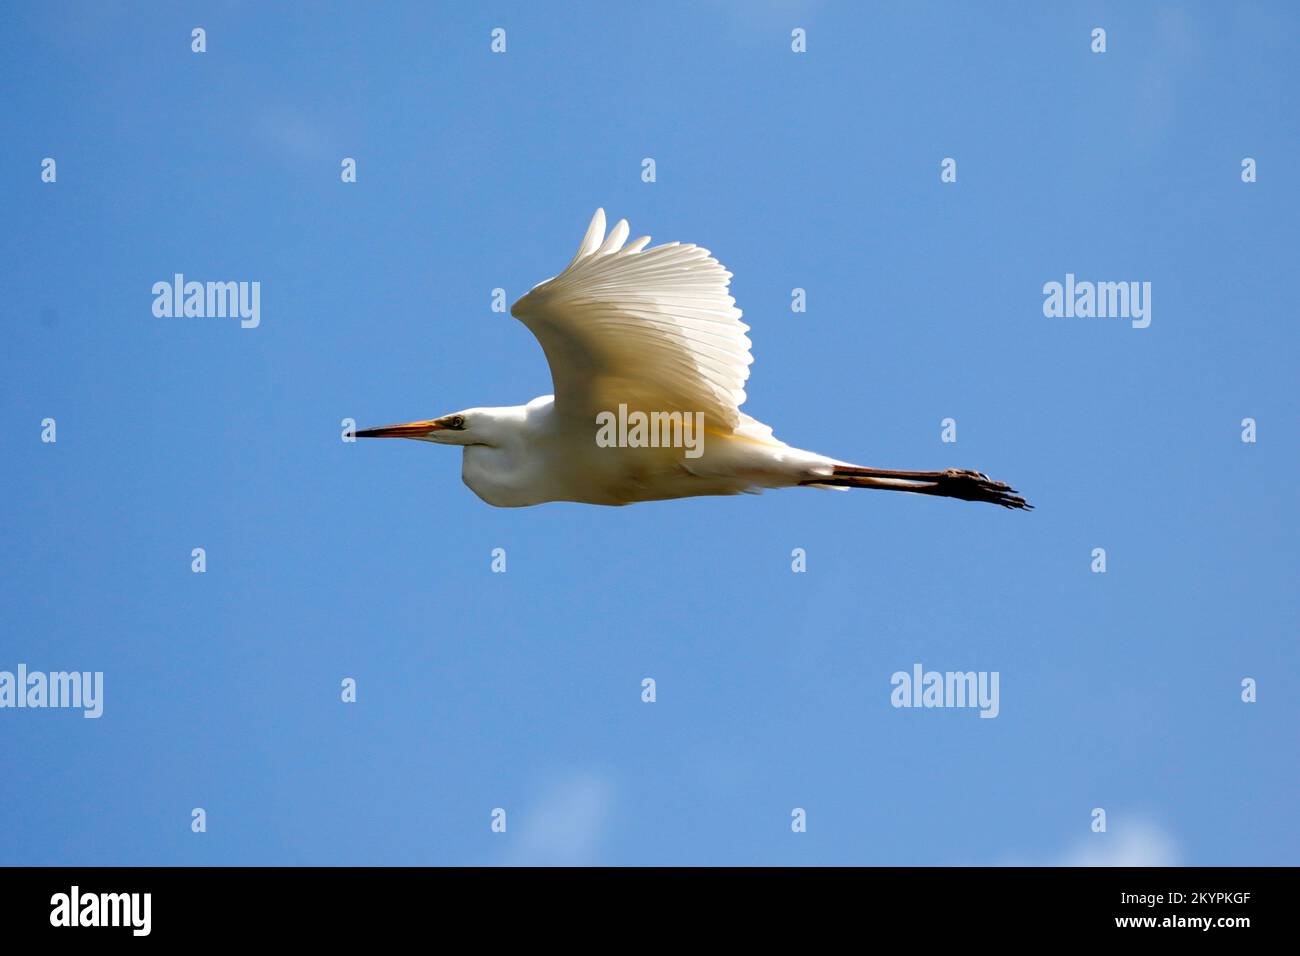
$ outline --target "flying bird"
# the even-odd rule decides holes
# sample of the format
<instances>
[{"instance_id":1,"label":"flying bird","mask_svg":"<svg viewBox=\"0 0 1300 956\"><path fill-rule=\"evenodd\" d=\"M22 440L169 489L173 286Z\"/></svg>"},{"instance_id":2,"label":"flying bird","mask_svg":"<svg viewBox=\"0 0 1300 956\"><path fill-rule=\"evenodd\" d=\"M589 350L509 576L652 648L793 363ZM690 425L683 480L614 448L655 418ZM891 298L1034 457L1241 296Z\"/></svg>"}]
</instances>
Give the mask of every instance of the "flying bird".
<instances>
[{"instance_id":1,"label":"flying bird","mask_svg":"<svg viewBox=\"0 0 1300 956\"><path fill-rule=\"evenodd\" d=\"M356 431L358 437L397 437L463 447L462 481L484 501L498 507L524 507L557 500L610 506L696 496L728 495L797 486L831 489L870 488L993 503L1018 510L1032 507L1008 485L971 470L907 471L867 468L791 446L775 438L772 429L741 411L752 357L746 327L729 291L730 274L705 248L675 242L649 248L649 236L628 242L629 224L621 219L607 235L604 210L598 208L573 259L560 274L534 287L510 308L540 341L550 367L554 393L519 406L472 408L429 420Z\"/></svg>"}]
</instances>

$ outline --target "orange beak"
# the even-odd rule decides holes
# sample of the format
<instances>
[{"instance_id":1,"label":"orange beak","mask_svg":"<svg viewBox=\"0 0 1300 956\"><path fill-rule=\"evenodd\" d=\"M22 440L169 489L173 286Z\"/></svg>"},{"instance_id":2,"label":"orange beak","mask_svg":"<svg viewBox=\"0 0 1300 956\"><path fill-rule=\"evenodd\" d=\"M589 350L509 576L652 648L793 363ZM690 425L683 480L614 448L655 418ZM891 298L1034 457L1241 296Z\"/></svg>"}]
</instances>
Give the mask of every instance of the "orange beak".
<instances>
[{"instance_id":1,"label":"orange beak","mask_svg":"<svg viewBox=\"0 0 1300 956\"><path fill-rule=\"evenodd\" d=\"M380 438L387 437L410 438L422 438L438 430L443 430L444 426L439 425L434 421L419 421L376 428L360 430L355 433L357 437L369 437Z\"/></svg>"}]
</instances>

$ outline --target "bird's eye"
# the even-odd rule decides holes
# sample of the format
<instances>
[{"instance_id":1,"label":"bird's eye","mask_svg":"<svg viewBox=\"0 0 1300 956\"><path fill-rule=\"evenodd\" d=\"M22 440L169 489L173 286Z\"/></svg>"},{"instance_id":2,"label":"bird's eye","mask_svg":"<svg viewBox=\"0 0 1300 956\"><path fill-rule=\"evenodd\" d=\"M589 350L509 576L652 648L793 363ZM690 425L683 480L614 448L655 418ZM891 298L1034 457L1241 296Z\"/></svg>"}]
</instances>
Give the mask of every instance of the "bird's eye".
<instances>
[{"instance_id":1,"label":"bird's eye","mask_svg":"<svg viewBox=\"0 0 1300 956\"><path fill-rule=\"evenodd\" d=\"M450 417L447 421L447 425L453 429L462 429L464 426L464 419L462 416L457 415Z\"/></svg>"}]
</instances>

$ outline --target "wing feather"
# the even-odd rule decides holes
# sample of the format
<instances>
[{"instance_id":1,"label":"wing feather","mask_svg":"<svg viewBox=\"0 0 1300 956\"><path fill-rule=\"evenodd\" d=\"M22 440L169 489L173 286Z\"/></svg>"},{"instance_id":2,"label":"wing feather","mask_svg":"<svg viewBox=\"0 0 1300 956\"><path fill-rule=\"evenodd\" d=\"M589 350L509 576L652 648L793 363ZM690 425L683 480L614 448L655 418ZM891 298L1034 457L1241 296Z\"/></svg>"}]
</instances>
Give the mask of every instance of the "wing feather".
<instances>
[{"instance_id":1,"label":"wing feather","mask_svg":"<svg viewBox=\"0 0 1300 956\"><path fill-rule=\"evenodd\" d=\"M674 242L647 249L650 237L641 237L625 245L630 229L623 219L605 236L605 211L597 210L573 260L562 273L532 289L510 309L539 339L551 369L558 413L585 417L626 404L630 410L704 412L708 427L736 430L748 419L739 412L752 359L747 329L728 289L731 275L705 248Z\"/></svg>"}]
</instances>

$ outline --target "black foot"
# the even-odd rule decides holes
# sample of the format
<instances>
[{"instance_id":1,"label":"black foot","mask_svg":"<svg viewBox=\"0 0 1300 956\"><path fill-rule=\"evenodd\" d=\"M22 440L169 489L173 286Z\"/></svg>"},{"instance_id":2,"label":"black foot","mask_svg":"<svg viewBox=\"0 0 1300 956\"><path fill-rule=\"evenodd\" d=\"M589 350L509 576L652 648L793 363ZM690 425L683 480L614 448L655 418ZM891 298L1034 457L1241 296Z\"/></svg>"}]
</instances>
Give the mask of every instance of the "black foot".
<instances>
[{"instance_id":1,"label":"black foot","mask_svg":"<svg viewBox=\"0 0 1300 956\"><path fill-rule=\"evenodd\" d=\"M1012 488L1006 483L989 479L987 475L976 471L957 469L947 469L934 485L934 494L970 501L977 501L997 504L1010 509L1033 510L1032 506Z\"/></svg>"}]
</instances>

